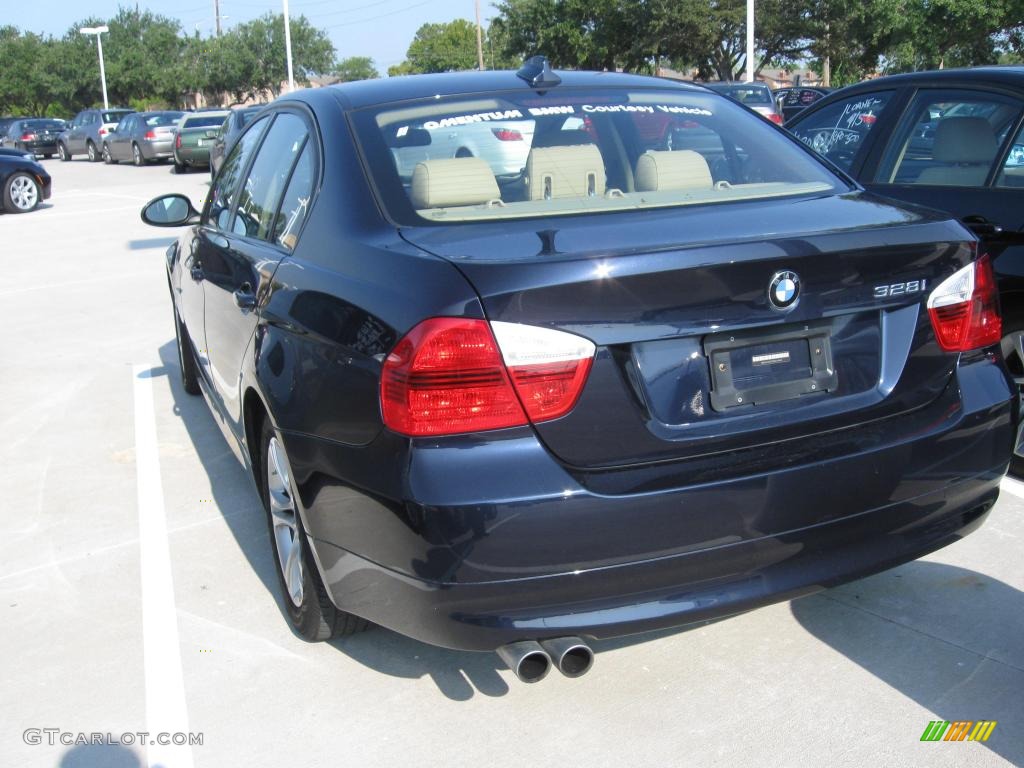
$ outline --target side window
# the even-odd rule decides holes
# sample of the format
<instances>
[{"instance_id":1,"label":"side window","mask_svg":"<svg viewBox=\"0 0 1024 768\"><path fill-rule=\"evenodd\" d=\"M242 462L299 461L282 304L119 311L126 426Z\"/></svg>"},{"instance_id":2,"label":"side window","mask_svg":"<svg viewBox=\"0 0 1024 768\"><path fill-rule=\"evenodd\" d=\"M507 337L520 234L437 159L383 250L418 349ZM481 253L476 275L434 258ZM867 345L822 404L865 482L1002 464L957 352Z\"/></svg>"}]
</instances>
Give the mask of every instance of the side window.
<instances>
[{"instance_id":1,"label":"side window","mask_svg":"<svg viewBox=\"0 0 1024 768\"><path fill-rule=\"evenodd\" d=\"M278 114L267 133L238 196L238 204L232 226L234 233L269 240L274 223L274 219L291 170L303 147L307 136L307 129L304 120L295 114L284 112Z\"/></svg>"},{"instance_id":2,"label":"side window","mask_svg":"<svg viewBox=\"0 0 1024 768\"><path fill-rule=\"evenodd\" d=\"M231 208L236 198L241 176L269 121L266 117L255 123L239 139L225 161L211 189L203 220L220 229L229 230Z\"/></svg>"},{"instance_id":3,"label":"side window","mask_svg":"<svg viewBox=\"0 0 1024 768\"><path fill-rule=\"evenodd\" d=\"M1024 123L1013 140L1001 171L996 181L996 186L1007 187L1024 188Z\"/></svg>"},{"instance_id":4,"label":"side window","mask_svg":"<svg viewBox=\"0 0 1024 768\"><path fill-rule=\"evenodd\" d=\"M849 171L858 152L865 145L865 140L885 108L892 95L893 91L881 91L870 94L864 94L839 101L801 120L790 130L799 140L827 158L842 169Z\"/></svg>"},{"instance_id":5,"label":"side window","mask_svg":"<svg viewBox=\"0 0 1024 768\"><path fill-rule=\"evenodd\" d=\"M297 161L283 198L274 226L273 240L290 251L294 249L302 225L307 215L315 179L315 154L312 140L308 140Z\"/></svg>"},{"instance_id":6,"label":"side window","mask_svg":"<svg viewBox=\"0 0 1024 768\"><path fill-rule=\"evenodd\" d=\"M940 186L983 186L1020 113L1020 108L1014 101L996 94L966 91L923 90L916 95L892 137L876 177L877 183Z\"/></svg>"}]
</instances>

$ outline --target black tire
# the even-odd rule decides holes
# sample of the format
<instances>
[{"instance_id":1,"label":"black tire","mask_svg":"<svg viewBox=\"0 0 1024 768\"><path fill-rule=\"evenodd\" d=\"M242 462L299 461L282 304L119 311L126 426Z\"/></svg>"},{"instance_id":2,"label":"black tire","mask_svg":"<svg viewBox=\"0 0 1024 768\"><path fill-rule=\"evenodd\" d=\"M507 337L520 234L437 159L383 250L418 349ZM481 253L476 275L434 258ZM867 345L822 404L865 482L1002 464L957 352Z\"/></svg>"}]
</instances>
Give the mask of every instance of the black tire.
<instances>
[{"instance_id":1,"label":"black tire","mask_svg":"<svg viewBox=\"0 0 1024 768\"><path fill-rule=\"evenodd\" d=\"M136 143L132 143L132 162L137 168L146 165L146 161L142 153L140 147Z\"/></svg>"},{"instance_id":2,"label":"black tire","mask_svg":"<svg viewBox=\"0 0 1024 768\"><path fill-rule=\"evenodd\" d=\"M72 159L70 154L65 144L59 142L58 147L58 155L62 161L67 162Z\"/></svg>"},{"instance_id":3,"label":"black tire","mask_svg":"<svg viewBox=\"0 0 1024 768\"><path fill-rule=\"evenodd\" d=\"M26 213L34 210L42 200L42 194L39 184L29 173L17 172L7 178L3 185L2 201L4 210L9 213Z\"/></svg>"},{"instance_id":4,"label":"black tire","mask_svg":"<svg viewBox=\"0 0 1024 768\"><path fill-rule=\"evenodd\" d=\"M297 530L302 566L302 600L297 606L289 595L275 543L275 532L270 507L268 484L269 450L271 439L276 437L279 446L283 446L280 436L275 431L268 418L264 418L261 429L259 466L253 469L260 474L257 480L267 520L271 547L271 553L278 578L283 608L294 631L303 639L310 642L318 642L338 637L344 637L366 630L369 625L367 621L338 609L331 600L318 572L310 548L309 540L297 515ZM292 499L296 495L292 489Z\"/></svg>"},{"instance_id":5,"label":"black tire","mask_svg":"<svg viewBox=\"0 0 1024 768\"><path fill-rule=\"evenodd\" d=\"M172 172L176 174L184 174L188 172L188 166L174 161Z\"/></svg>"},{"instance_id":6,"label":"black tire","mask_svg":"<svg viewBox=\"0 0 1024 768\"><path fill-rule=\"evenodd\" d=\"M90 162L99 162L102 158L100 151L91 140L87 142L87 157Z\"/></svg>"},{"instance_id":7,"label":"black tire","mask_svg":"<svg viewBox=\"0 0 1024 768\"><path fill-rule=\"evenodd\" d=\"M52 159L54 155L53 153L46 153L45 155L44 153L44 158L50 160L48 159Z\"/></svg>"},{"instance_id":8,"label":"black tire","mask_svg":"<svg viewBox=\"0 0 1024 768\"><path fill-rule=\"evenodd\" d=\"M104 143L102 151L102 159L105 164L110 165L117 164L117 160L114 160L111 154L109 144Z\"/></svg>"},{"instance_id":9,"label":"black tire","mask_svg":"<svg viewBox=\"0 0 1024 768\"><path fill-rule=\"evenodd\" d=\"M198 378L198 369L193 349L192 344L182 323L176 309L174 314L176 345L178 351L179 369L182 386L186 393L192 395L200 395L200 388Z\"/></svg>"}]
</instances>

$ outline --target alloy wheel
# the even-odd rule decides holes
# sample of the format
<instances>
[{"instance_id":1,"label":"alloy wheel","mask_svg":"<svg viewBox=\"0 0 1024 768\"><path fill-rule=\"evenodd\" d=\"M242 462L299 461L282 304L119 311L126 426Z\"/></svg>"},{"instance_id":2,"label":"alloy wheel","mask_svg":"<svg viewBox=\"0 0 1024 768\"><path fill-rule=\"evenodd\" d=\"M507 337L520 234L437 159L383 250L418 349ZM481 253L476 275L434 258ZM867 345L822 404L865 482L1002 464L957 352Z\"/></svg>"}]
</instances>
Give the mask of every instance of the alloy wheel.
<instances>
[{"instance_id":1,"label":"alloy wheel","mask_svg":"<svg viewBox=\"0 0 1024 768\"><path fill-rule=\"evenodd\" d=\"M1015 329L1001 339L1001 350L1014 381L1019 388L1024 386L1024 331Z\"/></svg>"},{"instance_id":2,"label":"alloy wheel","mask_svg":"<svg viewBox=\"0 0 1024 768\"><path fill-rule=\"evenodd\" d=\"M87 148L87 152L88 158L90 162L96 162L98 158L96 146L91 142L89 142Z\"/></svg>"},{"instance_id":3,"label":"alloy wheel","mask_svg":"<svg viewBox=\"0 0 1024 768\"><path fill-rule=\"evenodd\" d=\"M110 150L108 145L104 145L102 152L103 161L107 164L112 164L112 158L110 154Z\"/></svg>"},{"instance_id":4,"label":"alloy wheel","mask_svg":"<svg viewBox=\"0 0 1024 768\"><path fill-rule=\"evenodd\" d=\"M302 606L304 571L301 541L298 528L300 524L294 499L287 460L282 446L275 435L269 441L267 452L267 487L275 547L278 557L278 561L289 598L296 607Z\"/></svg>"},{"instance_id":5,"label":"alloy wheel","mask_svg":"<svg viewBox=\"0 0 1024 768\"><path fill-rule=\"evenodd\" d=\"M133 161L136 166L142 166L142 158L140 150L137 145L133 145Z\"/></svg>"},{"instance_id":6,"label":"alloy wheel","mask_svg":"<svg viewBox=\"0 0 1024 768\"><path fill-rule=\"evenodd\" d=\"M9 182L9 196L11 201L15 207L22 211L29 211L33 209L38 202L39 192L37 185L32 179L24 175L17 175Z\"/></svg>"}]
</instances>

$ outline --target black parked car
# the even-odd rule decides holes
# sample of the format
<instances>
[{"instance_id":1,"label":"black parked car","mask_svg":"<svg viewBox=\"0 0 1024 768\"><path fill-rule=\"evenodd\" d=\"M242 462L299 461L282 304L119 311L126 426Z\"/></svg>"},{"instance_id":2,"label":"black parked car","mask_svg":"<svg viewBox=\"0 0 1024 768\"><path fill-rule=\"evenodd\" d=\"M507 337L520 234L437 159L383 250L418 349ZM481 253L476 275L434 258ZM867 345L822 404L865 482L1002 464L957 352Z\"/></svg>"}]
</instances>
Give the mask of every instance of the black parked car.
<instances>
[{"instance_id":1,"label":"black parked car","mask_svg":"<svg viewBox=\"0 0 1024 768\"><path fill-rule=\"evenodd\" d=\"M998 283L1004 319L1003 353L1018 385L1024 384L1024 171L1024 67L987 67L971 69L924 72L880 78L844 89L810 107L786 126L803 142L821 152L873 192L902 201L928 206L952 213L981 238L983 251L992 259ZM1019 449L1013 471L1024 471L1024 460Z\"/></svg>"},{"instance_id":2,"label":"black parked car","mask_svg":"<svg viewBox=\"0 0 1024 768\"><path fill-rule=\"evenodd\" d=\"M65 130L65 121L57 119L39 118L27 118L13 121L8 125L6 133L0 139L0 146L51 158L57 151L58 136Z\"/></svg>"},{"instance_id":3,"label":"black parked car","mask_svg":"<svg viewBox=\"0 0 1024 768\"><path fill-rule=\"evenodd\" d=\"M989 260L978 259L973 236L948 215L888 204L834 172L801 144L730 100L702 88L625 74L555 73L534 59L522 71L433 75L358 82L289 94L270 105L240 134L199 212L180 194L156 198L142 212L151 224L189 227L166 255L183 389L205 396L234 451L252 472L265 506L286 613L299 635L312 640L356 631L369 620L438 646L498 652L524 681L542 678L552 664L571 676L590 668L590 640L685 624L799 596L907 561L957 540L979 527L997 497L1017 425L1014 393L998 352L1000 320ZM478 156L430 158L432 135L483 126L501 141L532 141L522 170L497 169ZM666 118L680 124L669 151L659 144ZM685 146L693 124L702 152Z\"/></svg>"},{"instance_id":4,"label":"black parked car","mask_svg":"<svg viewBox=\"0 0 1024 768\"><path fill-rule=\"evenodd\" d=\"M209 152L209 164L211 177L215 176L223 162L226 155L241 132L263 108L262 106L250 107L235 109L226 117L220 127Z\"/></svg>"},{"instance_id":5,"label":"black parked car","mask_svg":"<svg viewBox=\"0 0 1024 768\"><path fill-rule=\"evenodd\" d=\"M24 213L34 210L42 200L47 199L51 196L51 178L32 153L6 148L0 148L0 202L3 210L9 213Z\"/></svg>"}]
</instances>

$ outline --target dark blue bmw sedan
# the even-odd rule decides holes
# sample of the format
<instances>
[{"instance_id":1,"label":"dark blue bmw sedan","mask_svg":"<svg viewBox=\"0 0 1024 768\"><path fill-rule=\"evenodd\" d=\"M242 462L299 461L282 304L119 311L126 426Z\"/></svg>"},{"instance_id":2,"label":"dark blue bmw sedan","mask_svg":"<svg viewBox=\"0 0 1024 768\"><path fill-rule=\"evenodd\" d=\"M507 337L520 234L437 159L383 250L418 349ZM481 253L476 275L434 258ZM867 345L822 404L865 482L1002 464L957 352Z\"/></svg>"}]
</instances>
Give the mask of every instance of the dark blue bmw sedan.
<instances>
[{"instance_id":1,"label":"dark blue bmw sedan","mask_svg":"<svg viewBox=\"0 0 1024 768\"><path fill-rule=\"evenodd\" d=\"M200 213L182 196L157 197L142 213L151 224L189 227L167 254L167 264L184 389L204 395L230 443L251 472L265 506L285 611L298 634L312 641L357 631L371 622L446 648L498 651L521 679L540 680L552 665L573 676L591 667L591 640L684 625L800 596L910 560L962 538L981 524L997 497L1017 430L1016 400L998 350L1001 322L991 263L960 223L927 209L895 206L862 190L782 131L726 98L701 88L617 73L555 73L534 59L520 71L408 77L304 91L277 100L246 128L220 169Z\"/></svg>"}]
</instances>

